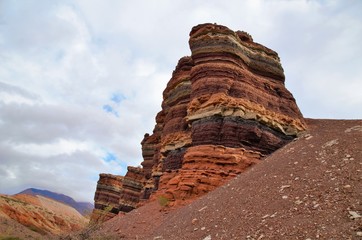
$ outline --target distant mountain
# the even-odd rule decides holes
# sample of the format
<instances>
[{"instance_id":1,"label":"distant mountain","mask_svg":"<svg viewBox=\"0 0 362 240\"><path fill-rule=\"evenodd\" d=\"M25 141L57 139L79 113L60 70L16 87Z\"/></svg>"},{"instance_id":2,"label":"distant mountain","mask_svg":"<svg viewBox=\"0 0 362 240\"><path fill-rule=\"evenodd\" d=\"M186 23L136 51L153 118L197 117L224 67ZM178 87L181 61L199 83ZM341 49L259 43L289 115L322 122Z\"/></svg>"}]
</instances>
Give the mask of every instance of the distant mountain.
<instances>
[{"instance_id":1,"label":"distant mountain","mask_svg":"<svg viewBox=\"0 0 362 240\"><path fill-rule=\"evenodd\" d=\"M53 192L46 190L42 190L34 188L29 188L17 194L26 194L35 196L38 195L46 197L68 205L74 208L75 209L84 216L90 214L93 208L94 207L92 203L86 202L78 202L76 201L72 198L66 195Z\"/></svg>"}]
</instances>

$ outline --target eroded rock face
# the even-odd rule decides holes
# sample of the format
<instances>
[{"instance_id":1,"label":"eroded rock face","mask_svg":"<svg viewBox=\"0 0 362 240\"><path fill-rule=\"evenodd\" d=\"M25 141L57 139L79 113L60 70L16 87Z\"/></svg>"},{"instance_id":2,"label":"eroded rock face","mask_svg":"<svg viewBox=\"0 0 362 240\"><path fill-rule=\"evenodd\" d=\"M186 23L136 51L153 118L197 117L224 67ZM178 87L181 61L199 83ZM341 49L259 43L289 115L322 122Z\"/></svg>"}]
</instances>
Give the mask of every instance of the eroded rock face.
<instances>
[{"instance_id":1,"label":"eroded rock face","mask_svg":"<svg viewBox=\"0 0 362 240\"><path fill-rule=\"evenodd\" d=\"M191 57L185 57L180 60L164 93L164 100L162 104L162 110L158 116L163 116L162 121L158 121L153 135L148 136L148 140L142 142L144 156L151 160L148 149L150 140L158 139L153 157L152 178L147 182L150 187L171 200L180 201L199 196L215 188L259 161L265 156L273 152L290 141L300 132L305 130L305 122L292 95L284 86L285 76L277 53L255 42L249 34L239 31L235 32L223 26L212 24L202 24L193 28L190 34L189 45L192 53ZM148 165L147 159L142 165Z\"/></svg>"},{"instance_id":2,"label":"eroded rock face","mask_svg":"<svg viewBox=\"0 0 362 240\"><path fill-rule=\"evenodd\" d=\"M277 53L255 42L248 33L239 31L235 32L224 26L213 24L200 24L191 30L189 43L192 55L180 59L163 94L162 110L156 115L156 125L152 134L146 134L142 142L143 168L137 170L129 168L120 191L118 210L126 212L136 207L139 200L162 195L168 198L174 204L203 195L259 162L266 156L286 144L306 129L306 125L292 95L284 86L285 76Z\"/></svg>"},{"instance_id":3,"label":"eroded rock face","mask_svg":"<svg viewBox=\"0 0 362 240\"><path fill-rule=\"evenodd\" d=\"M156 117L156 125L151 136L147 134L142 142L142 152L144 159L142 165L146 174L147 181L144 190L143 198L148 198L152 192L158 189L160 176L166 171L179 169L182 165L183 156L187 147L191 146L191 129L186 120L188 106L191 92L190 71L194 65L191 57L182 57L179 61L166 88L163 93L162 111Z\"/></svg>"},{"instance_id":4,"label":"eroded rock face","mask_svg":"<svg viewBox=\"0 0 362 240\"><path fill-rule=\"evenodd\" d=\"M142 168L136 167L128 167L128 171L123 180L123 184L122 188L120 192L119 205L119 210L123 212L128 212L136 208L141 196L141 191L143 190L144 184L144 173Z\"/></svg>"},{"instance_id":5,"label":"eroded rock face","mask_svg":"<svg viewBox=\"0 0 362 240\"><path fill-rule=\"evenodd\" d=\"M305 129L305 123L292 95L284 86L284 74L277 53L259 44L252 42L250 37L244 42L245 37L239 37L240 35L223 26L208 24L203 24L193 28L190 34L190 47L195 65L192 69L191 74L192 90L191 101L189 105L187 119L192 121L214 115L231 116L247 119L254 120L283 133L292 136Z\"/></svg>"},{"instance_id":6,"label":"eroded rock face","mask_svg":"<svg viewBox=\"0 0 362 240\"><path fill-rule=\"evenodd\" d=\"M120 212L124 213L132 210L137 207L138 203L141 198L141 193L145 185L145 174L143 169L139 167L130 167L130 166L126 169L128 170L125 176L121 176L108 174L101 174L98 182L94 200L95 200L95 207L92 213L91 219L91 223L97 223L106 221L115 216Z\"/></svg>"},{"instance_id":7,"label":"eroded rock face","mask_svg":"<svg viewBox=\"0 0 362 240\"><path fill-rule=\"evenodd\" d=\"M119 210L119 206L120 196L123 184L124 177L110 174L101 174L98 181L94 199L95 203L94 205L94 209L91 216L91 223L102 222L107 220L113 217L118 214Z\"/></svg>"}]
</instances>

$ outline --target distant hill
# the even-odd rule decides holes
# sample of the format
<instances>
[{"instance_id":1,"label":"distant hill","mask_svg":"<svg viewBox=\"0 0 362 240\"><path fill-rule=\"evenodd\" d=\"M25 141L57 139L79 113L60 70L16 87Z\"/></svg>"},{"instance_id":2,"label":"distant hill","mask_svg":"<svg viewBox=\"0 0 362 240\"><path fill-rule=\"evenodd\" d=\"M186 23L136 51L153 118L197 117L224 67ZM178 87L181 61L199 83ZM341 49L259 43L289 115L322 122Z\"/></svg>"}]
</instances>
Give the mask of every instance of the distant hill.
<instances>
[{"instance_id":1,"label":"distant hill","mask_svg":"<svg viewBox=\"0 0 362 240\"><path fill-rule=\"evenodd\" d=\"M0 194L0 239L54 239L55 235L68 234L83 229L89 223L88 219L83 216L74 208L68 205L53 199L39 195L34 196L29 194L6 195Z\"/></svg>"},{"instance_id":2,"label":"distant hill","mask_svg":"<svg viewBox=\"0 0 362 240\"><path fill-rule=\"evenodd\" d=\"M38 195L53 199L60 202L68 205L74 208L75 209L84 216L90 214L94 206L93 205L92 203L86 202L78 202L76 201L72 198L66 195L53 192L46 190L42 190L34 188L29 188L17 194L26 194L34 196Z\"/></svg>"}]
</instances>

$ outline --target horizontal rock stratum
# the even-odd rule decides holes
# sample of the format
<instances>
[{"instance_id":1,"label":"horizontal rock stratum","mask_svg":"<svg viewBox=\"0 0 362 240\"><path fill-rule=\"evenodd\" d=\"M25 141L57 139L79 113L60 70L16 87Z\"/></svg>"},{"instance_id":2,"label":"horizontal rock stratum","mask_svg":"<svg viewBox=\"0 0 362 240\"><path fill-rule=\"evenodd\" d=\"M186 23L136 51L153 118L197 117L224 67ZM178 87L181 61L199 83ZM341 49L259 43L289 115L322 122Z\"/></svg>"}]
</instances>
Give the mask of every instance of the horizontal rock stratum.
<instances>
[{"instance_id":1,"label":"horizontal rock stratum","mask_svg":"<svg viewBox=\"0 0 362 240\"><path fill-rule=\"evenodd\" d=\"M200 196L214 189L247 169L289 142L306 129L306 124L293 96L284 86L285 76L277 53L255 42L248 33L240 31L235 32L224 26L213 24L202 24L192 28L189 41L191 56L181 57L163 93L162 110L156 115L156 124L152 134L146 134L141 144L143 157L142 168L129 168L124 179L109 175L101 175L95 198L96 209L92 219L109 219L120 211L127 212L137 207L140 200L159 197L167 198L170 204L177 204Z\"/></svg>"}]
</instances>

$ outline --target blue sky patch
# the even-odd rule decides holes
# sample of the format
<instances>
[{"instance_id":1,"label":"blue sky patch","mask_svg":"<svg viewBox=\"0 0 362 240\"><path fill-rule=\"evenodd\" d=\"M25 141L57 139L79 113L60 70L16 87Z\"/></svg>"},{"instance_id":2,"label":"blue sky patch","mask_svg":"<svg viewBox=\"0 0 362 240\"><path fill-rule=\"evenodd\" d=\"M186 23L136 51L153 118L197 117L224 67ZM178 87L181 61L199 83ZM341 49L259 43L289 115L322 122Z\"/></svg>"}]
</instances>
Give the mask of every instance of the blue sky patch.
<instances>
[{"instance_id":1,"label":"blue sky patch","mask_svg":"<svg viewBox=\"0 0 362 240\"><path fill-rule=\"evenodd\" d=\"M112 107L111 106L107 104L108 105L104 105L103 107L103 111L104 110L107 112L113 112L114 111Z\"/></svg>"},{"instance_id":2,"label":"blue sky patch","mask_svg":"<svg viewBox=\"0 0 362 240\"><path fill-rule=\"evenodd\" d=\"M107 152L105 157L103 157L103 161L104 160L108 163L113 161L117 161L117 157L112 153L111 152Z\"/></svg>"},{"instance_id":3,"label":"blue sky patch","mask_svg":"<svg viewBox=\"0 0 362 240\"><path fill-rule=\"evenodd\" d=\"M116 104L120 104L122 101L126 99L126 98L123 94L119 93L114 93L111 98L111 101L115 102Z\"/></svg>"},{"instance_id":4,"label":"blue sky patch","mask_svg":"<svg viewBox=\"0 0 362 240\"><path fill-rule=\"evenodd\" d=\"M120 161L114 153L107 151L106 150L105 155L102 159L107 163L116 162L116 164L120 167L116 169L115 170L112 174L125 175L127 171L127 168L128 164L126 162L122 161Z\"/></svg>"},{"instance_id":5,"label":"blue sky patch","mask_svg":"<svg viewBox=\"0 0 362 240\"><path fill-rule=\"evenodd\" d=\"M114 111L113 107L108 104L106 104L102 106L103 110L116 116L117 117L119 117L119 113L115 110Z\"/></svg>"}]
</instances>

